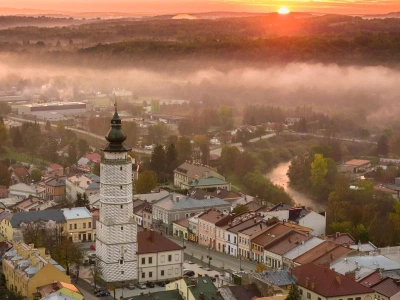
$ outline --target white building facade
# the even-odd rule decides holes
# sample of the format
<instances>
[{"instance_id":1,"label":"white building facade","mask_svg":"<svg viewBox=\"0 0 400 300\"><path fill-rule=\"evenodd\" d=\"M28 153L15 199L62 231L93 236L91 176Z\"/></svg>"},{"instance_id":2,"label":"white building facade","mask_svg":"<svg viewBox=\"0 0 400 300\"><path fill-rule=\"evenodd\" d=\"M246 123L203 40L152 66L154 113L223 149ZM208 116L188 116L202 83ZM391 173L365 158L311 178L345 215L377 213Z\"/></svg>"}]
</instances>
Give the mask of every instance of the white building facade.
<instances>
[{"instance_id":1,"label":"white building facade","mask_svg":"<svg viewBox=\"0 0 400 300\"><path fill-rule=\"evenodd\" d=\"M121 121L115 108L115 113L111 121L111 128L106 137L109 143L101 149L104 155L101 161L100 170L100 216L96 226L96 255L99 261L99 264L102 269L102 278L106 283L128 281L137 279L137 257L136 250L137 226L133 215L132 186L133 182L132 177L131 159L128 156L128 152L132 149L123 144L127 137L121 128Z\"/></svg>"}]
</instances>

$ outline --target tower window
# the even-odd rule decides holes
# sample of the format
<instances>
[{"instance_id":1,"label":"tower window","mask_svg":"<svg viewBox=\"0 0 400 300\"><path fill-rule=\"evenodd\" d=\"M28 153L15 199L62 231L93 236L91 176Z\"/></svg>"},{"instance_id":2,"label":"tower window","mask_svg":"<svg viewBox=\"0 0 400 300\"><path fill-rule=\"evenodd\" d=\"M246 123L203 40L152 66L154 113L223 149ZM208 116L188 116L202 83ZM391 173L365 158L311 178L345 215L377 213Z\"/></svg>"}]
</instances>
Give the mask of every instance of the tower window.
<instances>
[{"instance_id":1,"label":"tower window","mask_svg":"<svg viewBox=\"0 0 400 300\"><path fill-rule=\"evenodd\" d=\"M122 171L122 167L120 167L121 172Z\"/></svg>"},{"instance_id":2,"label":"tower window","mask_svg":"<svg viewBox=\"0 0 400 300\"><path fill-rule=\"evenodd\" d=\"M121 230L123 230L123 226L121 226Z\"/></svg>"},{"instance_id":3,"label":"tower window","mask_svg":"<svg viewBox=\"0 0 400 300\"><path fill-rule=\"evenodd\" d=\"M122 189L122 186L120 186L120 189Z\"/></svg>"},{"instance_id":4,"label":"tower window","mask_svg":"<svg viewBox=\"0 0 400 300\"><path fill-rule=\"evenodd\" d=\"M123 205L120 205L121 210L123 207Z\"/></svg>"},{"instance_id":5,"label":"tower window","mask_svg":"<svg viewBox=\"0 0 400 300\"><path fill-rule=\"evenodd\" d=\"M119 262L121 264L123 264L123 259L120 259Z\"/></svg>"},{"instance_id":6,"label":"tower window","mask_svg":"<svg viewBox=\"0 0 400 300\"><path fill-rule=\"evenodd\" d=\"M124 271L121 271L121 274L124 274Z\"/></svg>"}]
</instances>

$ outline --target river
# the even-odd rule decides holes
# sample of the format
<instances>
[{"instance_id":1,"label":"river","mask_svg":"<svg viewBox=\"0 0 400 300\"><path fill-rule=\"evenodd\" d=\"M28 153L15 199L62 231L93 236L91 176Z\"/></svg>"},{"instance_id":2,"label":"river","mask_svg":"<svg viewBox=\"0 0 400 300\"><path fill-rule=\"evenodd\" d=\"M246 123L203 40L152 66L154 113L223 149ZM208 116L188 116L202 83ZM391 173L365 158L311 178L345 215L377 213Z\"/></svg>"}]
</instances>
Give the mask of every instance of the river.
<instances>
[{"instance_id":1,"label":"river","mask_svg":"<svg viewBox=\"0 0 400 300\"><path fill-rule=\"evenodd\" d=\"M292 197L294 201L297 206L304 206L312 208L314 211L319 212L325 211L326 209L325 205L320 204L302 193L294 189L289 186L289 178L287 175L288 170L291 162L279 163L272 171L266 174L266 177L270 179L272 183L276 184L276 185L281 187Z\"/></svg>"}]
</instances>

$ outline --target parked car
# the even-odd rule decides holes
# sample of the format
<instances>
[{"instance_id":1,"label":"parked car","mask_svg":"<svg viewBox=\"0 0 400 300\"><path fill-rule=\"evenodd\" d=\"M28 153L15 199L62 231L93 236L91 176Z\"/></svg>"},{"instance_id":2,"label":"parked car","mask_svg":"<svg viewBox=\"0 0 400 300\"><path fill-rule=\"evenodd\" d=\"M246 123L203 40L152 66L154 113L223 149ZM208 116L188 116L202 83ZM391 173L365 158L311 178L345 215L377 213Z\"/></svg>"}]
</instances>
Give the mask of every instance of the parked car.
<instances>
[{"instance_id":1,"label":"parked car","mask_svg":"<svg viewBox=\"0 0 400 300\"><path fill-rule=\"evenodd\" d=\"M191 277L195 275L195 272L191 270L188 270L184 272L183 275L186 276Z\"/></svg>"},{"instance_id":2,"label":"parked car","mask_svg":"<svg viewBox=\"0 0 400 300\"><path fill-rule=\"evenodd\" d=\"M159 282L156 283L156 284L161 287L165 287L166 283L163 281Z\"/></svg>"},{"instance_id":3,"label":"parked car","mask_svg":"<svg viewBox=\"0 0 400 300\"><path fill-rule=\"evenodd\" d=\"M96 246L97 245L93 244L91 245L90 246L91 251L92 250L96 250Z\"/></svg>"},{"instance_id":4,"label":"parked car","mask_svg":"<svg viewBox=\"0 0 400 300\"><path fill-rule=\"evenodd\" d=\"M133 283L129 283L127 286L127 288L131 290L135 289L135 285Z\"/></svg>"},{"instance_id":5,"label":"parked car","mask_svg":"<svg viewBox=\"0 0 400 300\"><path fill-rule=\"evenodd\" d=\"M93 293L96 294L102 291L106 291L107 289L108 288L98 287L94 289Z\"/></svg>"},{"instance_id":6,"label":"parked car","mask_svg":"<svg viewBox=\"0 0 400 300\"><path fill-rule=\"evenodd\" d=\"M101 291L96 294L97 297L103 297L110 296L110 292L107 290L103 290L105 291Z\"/></svg>"},{"instance_id":7,"label":"parked car","mask_svg":"<svg viewBox=\"0 0 400 300\"><path fill-rule=\"evenodd\" d=\"M148 282L147 281L146 286L150 288L154 288L155 286L156 285L152 282Z\"/></svg>"},{"instance_id":8,"label":"parked car","mask_svg":"<svg viewBox=\"0 0 400 300\"><path fill-rule=\"evenodd\" d=\"M146 285L145 284L137 283L136 286L137 287L140 289L146 289Z\"/></svg>"}]
</instances>

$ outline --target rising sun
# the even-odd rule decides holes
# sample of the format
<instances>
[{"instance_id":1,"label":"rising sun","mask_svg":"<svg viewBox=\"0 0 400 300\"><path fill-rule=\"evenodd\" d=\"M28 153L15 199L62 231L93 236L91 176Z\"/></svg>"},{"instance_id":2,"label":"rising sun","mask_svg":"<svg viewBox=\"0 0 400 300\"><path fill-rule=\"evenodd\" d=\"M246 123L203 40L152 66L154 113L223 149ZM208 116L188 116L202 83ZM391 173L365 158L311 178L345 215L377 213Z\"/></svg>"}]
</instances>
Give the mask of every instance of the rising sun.
<instances>
[{"instance_id":1,"label":"rising sun","mask_svg":"<svg viewBox=\"0 0 400 300\"><path fill-rule=\"evenodd\" d=\"M278 13L281 14L289 14L290 12L290 10L286 7L281 7L280 9L279 7Z\"/></svg>"}]
</instances>

